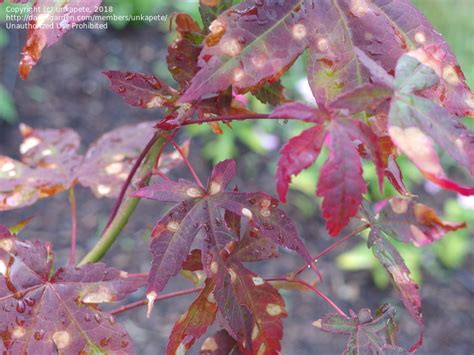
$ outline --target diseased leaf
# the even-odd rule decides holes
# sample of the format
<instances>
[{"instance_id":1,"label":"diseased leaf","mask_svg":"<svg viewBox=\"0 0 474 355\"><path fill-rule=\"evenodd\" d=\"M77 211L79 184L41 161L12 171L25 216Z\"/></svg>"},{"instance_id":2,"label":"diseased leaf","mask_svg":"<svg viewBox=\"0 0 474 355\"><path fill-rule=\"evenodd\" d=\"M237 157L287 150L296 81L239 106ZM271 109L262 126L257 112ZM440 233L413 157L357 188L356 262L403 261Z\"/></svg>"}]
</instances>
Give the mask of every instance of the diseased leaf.
<instances>
[{"instance_id":1,"label":"diseased leaf","mask_svg":"<svg viewBox=\"0 0 474 355\"><path fill-rule=\"evenodd\" d=\"M395 286L400 293L402 301L407 310L420 327L420 336L418 341L414 344L410 350L414 351L422 344L424 323L422 318L421 305L421 296L418 290L419 286L410 278L410 272L403 259L393 245L385 239L377 228L373 228L370 233L368 244L375 256L390 275Z\"/></svg>"},{"instance_id":2,"label":"diseased leaf","mask_svg":"<svg viewBox=\"0 0 474 355\"><path fill-rule=\"evenodd\" d=\"M207 29L211 24L222 12L226 10L233 5L233 0L199 0L200 5L199 9L204 26Z\"/></svg>"},{"instance_id":3,"label":"diseased leaf","mask_svg":"<svg viewBox=\"0 0 474 355\"><path fill-rule=\"evenodd\" d=\"M214 322L217 311L217 306L213 294L215 285L213 281L208 280L204 288L188 309L185 314L182 315L175 324L171 332L166 350L167 354L173 355L177 353L189 350L196 340L200 338L206 332L208 327Z\"/></svg>"},{"instance_id":4,"label":"diseased leaf","mask_svg":"<svg viewBox=\"0 0 474 355\"><path fill-rule=\"evenodd\" d=\"M398 59L405 53L417 49L426 60L420 60L423 64L432 63L437 63L440 80L439 84L427 90L424 95L444 105L453 114L460 116L473 115L474 111L471 92L466 84L464 76L451 50L440 33L438 33L420 11L408 0L393 1L389 0L377 0L367 1L347 1L350 6L349 10L352 16L348 16L348 24L352 30L354 40L357 46L378 62L388 73L393 73Z\"/></svg>"},{"instance_id":5,"label":"diseased leaf","mask_svg":"<svg viewBox=\"0 0 474 355\"><path fill-rule=\"evenodd\" d=\"M397 63L394 86L402 93L408 94L427 89L434 86L439 82L439 78L433 69L428 66L423 64L409 54L408 54L401 57Z\"/></svg>"},{"instance_id":6,"label":"diseased leaf","mask_svg":"<svg viewBox=\"0 0 474 355\"><path fill-rule=\"evenodd\" d=\"M327 119L328 113L319 109L300 102L290 102L277 107L276 107L270 115L271 118L296 118L303 121L312 122L321 122L325 119Z\"/></svg>"},{"instance_id":7,"label":"diseased leaf","mask_svg":"<svg viewBox=\"0 0 474 355\"><path fill-rule=\"evenodd\" d=\"M91 146L85 157L79 156L78 151L80 144L80 139L76 132L70 129L47 129L41 130L35 129L21 124L20 129L24 139L20 148L23 163L4 156L0 156L0 211L29 206L43 198L49 197L68 189L78 183L86 187L90 187L97 197L113 197L117 196L142 150L153 135L155 131L151 123L144 122L136 125L123 126L107 133ZM162 155L158 167L161 173L166 173L180 165L183 161L180 154L174 152ZM180 147L184 154L189 154L189 140Z\"/></svg>"},{"instance_id":8,"label":"diseased leaf","mask_svg":"<svg viewBox=\"0 0 474 355\"><path fill-rule=\"evenodd\" d=\"M168 47L168 53L167 58L168 68L174 79L179 83L182 90L188 87L191 80L198 70L198 57L202 48L201 44L202 40L197 40L196 32L201 32L200 28L188 14L177 14L175 19L178 36Z\"/></svg>"},{"instance_id":9,"label":"diseased leaf","mask_svg":"<svg viewBox=\"0 0 474 355\"><path fill-rule=\"evenodd\" d=\"M443 182L447 180L445 172L440 163L434 144L439 144L450 156L467 169L474 176L474 134L454 117L450 116L447 110L421 97L399 94L398 99L392 102L389 115L389 134L393 141L410 159L427 178L445 188L451 189L465 195L474 195L474 188L461 186L454 183L447 187Z\"/></svg>"},{"instance_id":10,"label":"diseased leaf","mask_svg":"<svg viewBox=\"0 0 474 355\"><path fill-rule=\"evenodd\" d=\"M322 208L323 217L327 220L327 229L330 235L335 236L347 225L351 217L355 216L362 201L362 194L366 192L367 188L362 176L362 165L356 148L351 142L351 137L340 124L333 122L330 131L331 136L330 151L330 156L321 169L321 172L317 188L317 195L323 197Z\"/></svg>"},{"instance_id":11,"label":"diseased leaf","mask_svg":"<svg viewBox=\"0 0 474 355\"><path fill-rule=\"evenodd\" d=\"M201 355L240 355L241 353L234 338L232 338L226 330L222 329L215 333L210 337L206 339L202 345L200 352Z\"/></svg>"},{"instance_id":12,"label":"diseased leaf","mask_svg":"<svg viewBox=\"0 0 474 355\"><path fill-rule=\"evenodd\" d=\"M442 238L448 233L466 227L466 223L453 222L449 222L441 220L434 210L423 204L410 200L398 198L392 198L387 202L385 206L379 213L377 220L378 227L392 237L406 243L411 243L418 247L424 246Z\"/></svg>"},{"instance_id":13,"label":"diseased leaf","mask_svg":"<svg viewBox=\"0 0 474 355\"><path fill-rule=\"evenodd\" d=\"M349 339L343 354L353 355L360 354L408 354L409 352L393 343L390 336L387 333L391 331L390 326L394 321L396 310L392 306L384 305L376 312L375 318L369 309L362 309L352 318L345 318L338 314L328 314L323 318L313 323L314 326L328 333L349 335Z\"/></svg>"},{"instance_id":14,"label":"diseased leaf","mask_svg":"<svg viewBox=\"0 0 474 355\"><path fill-rule=\"evenodd\" d=\"M364 84L349 91L347 91L336 97L334 101L331 103L331 107L336 109L347 110L352 114L376 109L379 105L391 97L393 93L393 90L384 85L376 84Z\"/></svg>"},{"instance_id":15,"label":"diseased leaf","mask_svg":"<svg viewBox=\"0 0 474 355\"><path fill-rule=\"evenodd\" d=\"M19 73L22 78L26 79L33 67L40 59L43 49L51 46L57 42L67 32L76 24L82 22L96 11L96 8L101 4L101 0L66 0L59 2L55 0L36 0L34 3L28 19L29 23L27 40L22 52L22 56L19 67Z\"/></svg>"},{"instance_id":16,"label":"diseased leaf","mask_svg":"<svg viewBox=\"0 0 474 355\"><path fill-rule=\"evenodd\" d=\"M256 90L251 93L257 98L257 99L263 103L272 105L276 106L288 101L285 96L284 92L285 88L279 80L272 83L266 83Z\"/></svg>"},{"instance_id":17,"label":"diseased leaf","mask_svg":"<svg viewBox=\"0 0 474 355\"><path fill-rule=\"evenodd\" d=\"M16 240L13 236L2 233L0 237L0 307L4 310L0 319L0 332L2 339L0 350L5 353L67 353L96 353L100 352L133 353L131 341L123 327L117 323L112 316L100 310L99 304L115 302L122 299L146 283L146 278L131 276L114 268L107 268L103 263L89 264L81 268L62 267L53 272L51 247L48 243Z\"/></svg>"},{"instance_id":18,"label":"diseased leaf","mask_svg":"<svg viewBox=\"0 0 474 355\"><path fill-rule=\"evenodd\" d=\"M126 125L110 131L102 136L94 143L90 146L78 171L77 176L79 182L82 186L89 187L97 197L117 197L139 155L145 147L146 143L153 137L155 130L152 122L144 122L134 125ZM162 154L158 167L161 173L167 173L178 166L182 163L182 158L178 152L166 154ZM186 156L189 151L189 141L181 145L181 149Z\"/></svg>"},{"instance_id":19,"label":"diseased leaf","mask_svg":"<svg viewBox=\"0 0 474 355\"><path fill-rule=\"evenodd\" d=\"M287 316L284 302L278 291L260 277L244 267L240 262L233 260L232 256L225 265L225 270L217 270L216 291L216 300L220 310L228 321L233 323L235 315L231 312L234 308L230 307L229 299L235 298L236 303L243 306L250 311L251 319L250 330L251 328L251 341L253 353L277 354L281 350L281 346L280 342L283 334L282 325L282 318ZM238 338L241 347L249 351L248 341L244 347L242 339Z\"/></svg>"},{"instance_id":20,"label":"diseased leaf","mask_svg":"<svg viewBox=\"0 0 474 355\"><path fill-rule=\"evenodd\" d=\"M211 174L206 191L186 180L180 180L179 182L163 181L137 191L133 196L161 201L177 202L176 206L171 209L164 217L159 220L153 230L151 248L153 259L148 292L160 292L166 284L169 278L179 272L188 254L193 241L201 230L204 233L206 244L222 249L235 238L232 230L225 226L222 218L221 209L229 211L239 216L248 218L250 228L258 235L272 240L279 245L294 250L304 257L307 262L311 263L312 259L298 235L296 228L288 217L278 206L278 201L267 194L259 192L255 193L231 192L224 191L235 174L235 162L227 160L216 165ZM203 264L208 267L208 250L203 250Z\"/></svg>"},{"instance_id":21,"label":"diseased leaf","mask_svg":"<svg viewBox=\"0 0 474 355\"><path fill-rule=\"evenodd\" d=\"M305 38L306 28L300 24L304 11L303 6L304 0L277 2L246 0L222 13L209 27L210 33L205 41L205 45L200 55L198 64L200 69L180 100L182 102L191 102L227 89L232 86L241 93L258 88L266 82L277 80L306 47ZM275 40L284 46L273 45Z\"/></svg>"},{"instance_id":22,"label":"diseased leaf","mask_svg":"<svg viewBox=\"0 0 474 355\"><path fill-rule=\"evenodd\" d=\"M0 156L0 211L30 206L38 200L55 194L68 189L74 184L76 171L81 162L82 157L77 154L80 142L79 136L73 131L69 129L51 130L37 130L22 124L20 128L23 138L20 148L23 163L4 156Z\"/></svg>"},{"instance_id":23,"label":"diseased leaf","mask_svg":"<svg viewBox=\"0 0 474 355\"><path fill-rule=\"evenodd\" d=\"M103 74L108 77L111 83L111 89L122 97L126 103L136 107L145 108L174 107L178 92L159 79L152 75L148 75L141 73L113 71L104 71Z\"/></svg>"}]
</instances>

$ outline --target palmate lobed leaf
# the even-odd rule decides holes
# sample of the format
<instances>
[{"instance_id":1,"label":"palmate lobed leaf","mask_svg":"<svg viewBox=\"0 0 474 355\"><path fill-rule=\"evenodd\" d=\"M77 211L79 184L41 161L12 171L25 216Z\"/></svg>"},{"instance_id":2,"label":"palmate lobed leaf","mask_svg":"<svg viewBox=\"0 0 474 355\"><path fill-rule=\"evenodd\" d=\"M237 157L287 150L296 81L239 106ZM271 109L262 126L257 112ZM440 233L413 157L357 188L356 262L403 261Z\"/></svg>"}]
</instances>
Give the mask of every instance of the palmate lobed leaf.
<instances>
[{"instance_id":1,"label":"palmate lobed leaf","mask_svg":"<svg viewBox=\"0 0 474 355\"><path fill-rule=\"evenodd\" d=\"M327 221L327 230L331 235L335 236L348 224L350 219L355 216L362 201L362 196L366 191L366 185L362 177L362 166L356 142L360 142L364 144L376 166L380 185L382 187L384 176L388 174L388 160L385 156L379 138L370 127L361 121L351 118L337 108L330 106L322 110L316 109L299 103L290 103L277 107L270 117L292 116L316 124L312 127L307 129L284 145L281 151L276 173L277 191L282 201L286 201L286 196L291 178L310 166L316 161L323 146L327 142L330 154L329 158L323 165L317 187L317 195L324 198L322 205L323 216ZM364 86L367 91L367 102L379 102L379 95L371 96L369 93L372 87Z\"/></svg>"},{"instance_id":2,"label":"palmate lobed leaf","mask_svg":"<svg viewBox=\"0 0 474 355\"><path fill-rule=\"evenodd\" d=\"M279 354L281 348L281 341L283 334L282 318L287 316L284 300L276 289L269 283L265 281L259 276L246 268L239 262L237 258L232 255L227 261L220 263L215 272L216 283L215 298L221 313L226 322L226 330L237 340L239 347L243 353Z\"/></svg>"},{"instance_id":3,"label":"palmate lobed leaf","mask_svg":"<svg viewBox=\"0 0 474 355\"><path fill-rule=\"evenodd\" d=\"M200 350L200 355L238 355L242 354L238 348L235 339L231 337L227 331L222 328L204 341Z\"/></svg>"},{"instance_id":4,"label":"palmate lobed leaf","mask_svg":"<svg viewBox=\"0 0 474 355\"><path fill-rule=\"evenodd\" d=\"M395 247L383 236L378 228L372 228L369 236L368 245L372 250L375 256L389 274L395 286L399 292L403 303L408 312L420 327L420 336L416 343L412 345L410 350L414 351L422 345L423 337L424 322L422 318L421 301L421 296L419 292L419 287L410 277L410 272L403 259Z\"/></svg>"},{"instance_id":5,"label":"palmate lobed leaf","mask_svg":"<svg viewBox=\"0 0 474 355\"><path fill-rule=\"evenodd\" d=\"M345 318L338 314L328 314L323 318L314 322L313 325L323 331L334 334L341 334L349 336L348 342L343 354L349 355L364 354L408 354L409 352L393 343L392 324L394 324L394 318L396 311L392 306L384 305L379 308L374 317L369 309L363 309L351 318Z\"/></svg>"},{"instance_id":6,"label":"palmate lobed leaf","mask_svg":"<svg viewBox=\"0 0 474 355\"><path fill-rule=\"evenodd\" d=\"M178 319L173 328L170 335L166 351L167 354L172 355L182 353L190 349L194 342L202 336L213 323L216 317L217 311L217 306L213 295L215 284L212 280L207 280L204 288L185 313Z\"/></svg>"},{"instance_id":7,"label":"palmate lobed leaf","mask_svg":"<svg viewBox=\"0 0 474 355\"><path fill-rule=\"evenodd\" d=\"M126 273L106 266L101 263L86 265L82 268L62 267L53 272L51 249L50 243L22 241L9 234L5 227L0 226L0 307L4 310L0 322L0 350L6 353L29 353L48 354L57 351L61 353L108 353L125 354L134 353L131 341L123 327L109 314L99 309L98 304L117 302L147 283L144 276L130 276Z\"/></svg>"},{"instance_id":8,"label":"palmate lobed leaf","mask_svg":"<svg viewBox=\"0 0 474 355\"><path fill-rule=\"evenodd\" d=\"M466 223L444 221L438 216L434 210L423 204L407 199L397 198L393 198L385 202L385 206L378 213L377 218L375 222L380 229L391 237L406 243L411 243L418 247L424 246L442 238L448 233L466 227Z\"/></svg>"},{"instance_id":9,"label":"palmate lobed leaf","mask_svg":"<svg viewBox=\"0 0 474 355\"><path fill-rule=\"evenodd\" d=\"M240 92L252 90L268 82L273 82L281 76L306 47L310 51L308 79L318 104L327 104L344 91L349 91L369 81L369 74L357 52L358 48L382 65L386 71L393 72L399 58L405 53L422 47L420 57L422 62L435 63L441 81L422 94L445 106L453 114L460 116L474 114L473 95L465 83L465 79L454 56L442 37L408 0L393 2L389 0L296 0L281 2L248 0L227 10L210 24L211 32L207 38L198 63L200 69L180 102L191 102L216 93L232 86Z\"/></svg>"},{"instance_id":10,"label":"palmate lobed leaf","mask_svg":"<svg viewBox=\"0 0 474 355\"><path fill-rule=\"evenodd\" d=\"M111 89L118 94L130 105L142 108L149 108L172 107L177 99L177 91L153 75L147 75L142 73L132 72L110 71L104 71L103 74L108 77L111 83Z\"/></svg>"},{"instance_id":11,"label":"palmate lobed leaf","mask_svg":"<svg viewBox=\"0 0 474 355\"><path fill-rule=\"evenodd\" d=\"M96 143L92 144L84 157L79 154L80 139L76 132L70 129L49 129L41 130L35 129L21 124L20 129L24 139L20 147L22 162L0 155L0 211L29 206L42 199L56 194L72 187L78 183L91 189L97 197L114 197L118 195L122 186L146 143L153 135L155 130L152 123L145 122L121 127L104 134ZM158 167L164 174L182 164L182 158L177 152L162 154ZM189 151L189 142L185 142L180 148L186 155Z\"/></svg>"},{"instance_id":12,"label":"palmate lobed leaf","mask_svg":"<svg viewBox=\"0 0 474 355\"><path fill-rule=\"evenodd\" d=\"M35 0L29 19L29 27L27 40L22 52L22 57L19 66L19 73L22 78L26 79L33 67L39 60L44 48L54 45L67 32L76 24L82 22L86 18L94 13L102 1L100 0L66 0L62 1L56 0Z\"/></svg>"},{"instance_id":13,"label":"palmate lobed leaf","mask_svg":"<svg viewBox=\"0 0 474 355\"><path fill-rule=\"evenodd\" d=\"M311 257L299 237L296 229L292 222L284 212L278 208L278 201L265 193L259 192L254 193L232 192L224 191L235 174L235 161L227 160L216 165L211 174L206 190L186 180L176 182L165 180L141 189L133 194L137 197L178 203L168 213L157 222L152 233L152 241L150 246L153 257L148 293L153 296L163 289L170 277L178 273L186 259L192 244L197 235L202 232L205 238L205 245L203 251L203 264L208 271L209 265L209 252L215 247L222 249L235 238L241 238L225 225L222 218L221 209L248 219L251 230L260 237L267 238L280 245L295 251L305 258L308 263L312 262Z\"/></svg>"}]
</instances>

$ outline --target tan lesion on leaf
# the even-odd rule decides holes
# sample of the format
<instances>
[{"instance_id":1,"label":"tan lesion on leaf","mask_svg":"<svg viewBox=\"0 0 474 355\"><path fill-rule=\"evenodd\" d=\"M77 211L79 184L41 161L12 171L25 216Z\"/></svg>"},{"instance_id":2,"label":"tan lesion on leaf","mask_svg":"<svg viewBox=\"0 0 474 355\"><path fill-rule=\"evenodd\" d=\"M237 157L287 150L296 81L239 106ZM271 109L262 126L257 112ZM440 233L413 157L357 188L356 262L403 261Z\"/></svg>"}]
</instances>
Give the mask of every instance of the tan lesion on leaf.
<instances>
[{"instance_id":1,"label":"tan lesion on leaf","mask_svg":"<svg viewBox=\"0 0 474 355\"><path fill-rule=\"evenodd\" d=\"M276 316L280 315L283 311L281 306L277 304L269 303L266 308L266 312L271 316Z\"/></svg>"},{"instance_id":2,"label":"tan lesion on leaf","mask_svg":"<svg viewBox=\"0 0 474 355\"><path fill-rule=\"evenodd\" d=\"M0 275L1 275L5 276L7 273L7 267L6 263L2 260L0 258Z\"/></svg>"},{"instance_id":3,"label":"tan lesion on leaf","mask_svg":"<svg viewBox=\"0 0 474 355\"><path fill-rule=\"evenodd\" d=\"M393 211L397 214L401 214L405 213L408 209L409 205L409 201L405 200L406 199L395 198L390 200L390 204L392 208Z\"/></svg>"},{"instance_id":4,"label":"tan lesion on leaf","mask_svg":"<svg viewBox=\"0 0 474 355\"><path fill-rule=\"evenodd\" d=\"M23 337L26 333L26 329L24 327L18 326L14 328L12 332L12 337L17 339Z\"/></svg>"},{"instance_id":5,"label":"tan lesion on leaf","mask_svg":"<svg viewBox=\"0 0 474 355\"><path fill-rule=\"evenodd\" d=\"M292 27L292 35L295 40L300 41L304 39L307 35L307 29L305 25L300 23L296 24Z\"/></svg>"},{"instance_id":6,"label":"tan lesion on leaf","mask_svg":"<svg viewBox=\"0 0 474 355\"><path fill-rule=\"evenodd\" d=\"M233 81L236 82L242 81L245 76L245 72L240 68L236 68L233 73Z\"/></svg>"},{"instance_id":7,"label":"tan lesion on leaf","mask_svg":"<svg viewBox=\"0 0 474 355\"><path fill-rule=\"evenodd\" d=\"M424 44L426 42L426 38L425 34L421 31L419 31L415 33L414 38L415 41L420 44Z\"/></svg>"},{"instance_id":8,"label":"tan lesion on leaf","mask_svg":"<svg viewBox=\"0 0 474 355\"><path fill-rule=\"evenodd\" d=\"M257 354L258 355L264 355L266 351L266 345L263 343L262 343L259 348Z\"/></svg>"},{"instance_id":9,"label":"tan lesion on leaf","mask_svg":"<svg viewBox=\"0 0 474 355\"><path fill-rule=\"evenodd\" d=\"M0 239L0 249L2 249L7 252L10 252L13 248L13 242L12 240L8 238L3 238L5 239Z\"/></svg>"},{"instance_id":10,"label":"tan lesion on leaf","mask_svg":"<svg viewBox=\"0 0 474 355\"><path fill-rule=\"evenodd\" d=\"M112 293L110 289L104 286L100 286L97 290L87 293L83 296L82 301L84 303L108 303L112 302L114 298Z\"/></svg>"},{"instance_id":11,"label":"tan lesion on leaf","mask_svg":"<svg viewBox=\"0 0 474 355\"><path fill-rule=\"evenodd\" d=\"M64 349L70 344L71 338L70 334L66 331L58 331L53 334L52 338L57 348L60 350Z\"/></svg>"},{"instance_id":12,"label":"tan lesion on leaf","mask_svg":"<svg viewBox=\"0 0 474 355\"><path fill-rule=\"evenodd\" d=\"M10 159L2 157L0 157L0 172L3 173L9 173L15 170L15 164Z\"/></svg>"},{"instance_id":13,"label":"tan lesion on leaf","mask_svg":"<svg viewBox=\"0 0 474 355\"><path fill-rule=\"evenodd\" d=\"M218 182L214 181L212 181L210 185L209 192L210 195L214 195L220 192L222 188L220 184Z\"/></svg>"},{"instance_id":14,"label":"tan lesion on leaf","mask_svg":"<svg viewBox=\"0 0 474 355\"><path fill-rule=\"evenodd\" d=\"M237 39L233 38L229 39L221 42L220 47L223 53L224 53L229 56L234 57L238 55L242 50L242 46Z\"/></svg>"},{"instance_id":15,"label":"tan lesion on leaf","mask_svg":"<svg viewBox=\"0 0 474 355\"><path fill-rule=\"evenodd\" d=\"M104 196L108 195L112 190L111 186L100 184L97 186L97 191L99 195Z\"/></svg>"},{"instance_id":16,"label":"tan lesion on leaf","mask_svg":"<svg viewBox=\"0 0 474 355\"><path fill-rule=\"evenodd\" d=\"M202 191L196 188L192 187L188 189L187 188L186 193L187 195L192 198L198 198L203 196Z\"/></svg>"},{"instance_id":17,"label":"tan lesion on leaf","mask_svg":"<svg viewBox=\"0 0 474 355\"><path fill-rule=\"evenodd\" d=\"M352 12L355 16L360 17L365 16L370 10L369 4L368 4L367 0L351 0L350 8L351 14Z\"/></svg>"},{"instance_id":18,"label":"tan lesion on leaf","mask_svg":"<svg viewBox=\"0 0 474 355\"><path fill-rule=\"evenodd\" d=\"M121 173L123 169L123 163L119 162L114 162L109 164L104 168L108 176L109 175L117 175Z\"/></svg>"},{"instance_id":19,"label":"tan lesion on leaf","mask_svg":"<svg viewBox=\"0 0 474 355\"><path fill-rule=\"evenodd\" d=\"M21 143L20 148L20 152L21 154L25 154L32 149L39 145L42 142L36 137L28 137Z\"/></svg>"},{"instance_id":20,"label":"tan lesion on leaf","mask_svg":"<svg viewBox=\"0 0 474 355\"><path fill-rule=\"evenodd\" d=\"M167 230L174 233L175 232L179 229L179 223L175 221L169 221L166 226Z\"/></svg>"},{"instance_id":21,"label":"tan lesion on leaf","mask_svg":"<svg viewBox=\"0 0 474 355\"><path fill-rule=\"evenodd\" d=\"M259 334L259 328L257 324L255 324L252 331L251 338L253 341L256 340Z\"/></svg>"},{"instance_id":22,"label":"tan lesion on leaf","mask_svg":"<svg viewBox=\"0 0 474 355\"><path fill-rule=\"evenodd\" d=\"M442 76L445 81L452 85L456 85L459 84L460 80L459 76L456 71L456 70L453 65L447 64L449 65L447 65L443 67Z\"/></svg>"},{"instance_id":23,"label":"tan lesion on leaf","mask_svg":"<svg viewBox=\"0 0 474 355\"><path fill-rule=\"evenodd\" d=\"M204 342L201 348L201 352L216 352L219 348L218 344L217 343L214 338L215 337L208 337Z\"/></svg>"}]
</instances>

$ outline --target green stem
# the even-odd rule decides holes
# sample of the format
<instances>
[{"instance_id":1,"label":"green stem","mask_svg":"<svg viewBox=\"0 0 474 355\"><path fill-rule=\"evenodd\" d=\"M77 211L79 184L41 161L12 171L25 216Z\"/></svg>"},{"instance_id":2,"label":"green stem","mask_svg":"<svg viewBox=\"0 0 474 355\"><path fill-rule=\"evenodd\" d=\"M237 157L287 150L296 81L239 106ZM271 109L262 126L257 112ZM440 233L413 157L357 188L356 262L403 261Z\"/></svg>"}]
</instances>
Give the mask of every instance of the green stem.
<instances>
[{"instance_id":1,"label":"green stem","mask_svg":"<svg viewBox=\"0 0 474 355\"><path fill-rule=\"evenodd\" d=\"M140 200L139 198L127 196L124 200L115 216L95 245L80 262L77 266L83 266L84 264L98 262L107 252L111 247L128 222L130 217L134 212ZM167 141L166 137L162 136L158 138L149 151L142 165L137 173L136 180L137 181L144 179L147 183L149 180L150 172L158 155L162 150L163 145L165 145Z\"/></svg>"}]
</instances>

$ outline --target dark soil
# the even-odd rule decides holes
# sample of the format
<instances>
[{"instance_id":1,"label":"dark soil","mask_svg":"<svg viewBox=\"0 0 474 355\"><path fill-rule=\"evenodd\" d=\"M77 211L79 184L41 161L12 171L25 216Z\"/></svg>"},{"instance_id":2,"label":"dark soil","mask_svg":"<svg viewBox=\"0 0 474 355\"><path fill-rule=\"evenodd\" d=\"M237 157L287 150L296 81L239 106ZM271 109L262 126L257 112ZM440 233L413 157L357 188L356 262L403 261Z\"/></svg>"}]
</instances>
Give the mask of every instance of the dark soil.
<instances>
[{"instance_id":1,"label":"dark soil","mask_svg":"<svg viewBox=\"0 0 474 355\"><path fill-rule=\"evenodd\" d=\"M155 61L165 59L164 37L150 26L118 32L112 31L96 33L77 31L69 34L57 45L47 51L27 82L19 81L16 74L19 46L24 42L17 33L11 33L9 46L0 54L0 72L3 83L14 93L21 121L36 127L73 127L82 136L85 147L106 131L124 124L159 118L159 111L145 111L129 107L116 95L109 90L107 80L100 74L103 69L112 67L152 73ZM422 286L424 319L426 323L425 342L419 354L474 354L474 310L473 293L466 287L473 284L473 255L462 269L447 272L447 276L434 277L426 275ZM344 338L326 335L311 326L312 322L330 311L324 303L309 293L300 294L293 291L284 291L289 317L285 321L285 333L283 343L283 354L339 354L344 348ZM9 225L29 216L36 216L23 234L24 238L54 241L57 264L64 263L67 254L70 229L67 196L63 194L47 200L43 200L31 208L0 214L0 223ZM178 317L192 300L192 296L157 303L151 319L146 319L144 309L136 309L119 317L130 333L138 354L162 354L171 328ZM344 273L333 266L331 253L320 265L326 281L321 289L333 297L343 309L368 307L375 308L386 301L400 306L396 293L392 289L382 290L375 288L368 272ZM107 263L130 272L147 272L149 264L147 245L147 229L159 215L162 209L151 203L143 203L119 240L105 259ZM79 257L94 244L97 234L107 217L113 201L95 200L89 191L78 187L79 217ZM273 193L273 176L266 163L276 156L276 151L266 158L244 151L239 179L246 182L248 191L260 184ZM321 250L332 242L324 231L321 219L317 217L308 220L300 219L297 224L304 227L302 232L311 251ZM17 150L20 140L18 129L0 122L0 154L18 156ZM282 274L299 266L299 258L285 252L282 258L265 264L259 270L265 276ZM401 342L407 345L416 340L418 330L401 306L399 310ZM205 177L208 167L199 157L200 141L194 141L191 160L197 164L200 175ZM190 287L189 283L178 277L167 289L171 290ZM144 296L138 293L128 300L132 301ZM184 169L176 174L187 174Z\"/></svg>"}]
</instances>

